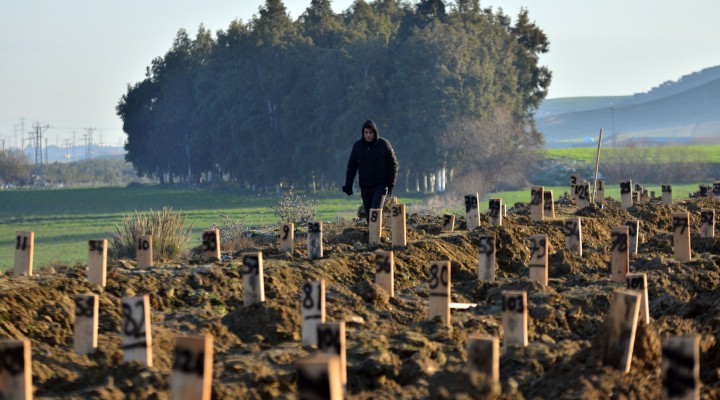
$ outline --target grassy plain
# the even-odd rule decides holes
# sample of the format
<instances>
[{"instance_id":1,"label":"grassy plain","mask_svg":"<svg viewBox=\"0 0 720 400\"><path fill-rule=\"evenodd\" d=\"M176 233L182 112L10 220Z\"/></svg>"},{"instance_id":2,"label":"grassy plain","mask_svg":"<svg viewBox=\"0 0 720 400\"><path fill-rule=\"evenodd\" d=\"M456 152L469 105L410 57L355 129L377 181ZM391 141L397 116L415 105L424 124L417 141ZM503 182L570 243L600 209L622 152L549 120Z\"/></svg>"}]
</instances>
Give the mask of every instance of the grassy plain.
<instances>
[{"instance_id":1,"label":"grassy plain","mask_svg":"<svg viewBox=\"0 0 720 400\"><path fill-rule=\"evenodd\" d=\"M668 160L677 160L678 155L685 155L694 162L699 163L720 163L720 145L688 145L686 146L671 146L637 147L633 148L636 155L648 159L642 160L648 162L662 162ZM546 158L555 159L563 158L581 162L590 163L594 164L597 150L597 145L589 147L569 148L553 148L544 150ZM606 157L618 154L628 154L629 148L623 147L603 147L601 154L601 160Z\"/></svg>"}]
</instances>

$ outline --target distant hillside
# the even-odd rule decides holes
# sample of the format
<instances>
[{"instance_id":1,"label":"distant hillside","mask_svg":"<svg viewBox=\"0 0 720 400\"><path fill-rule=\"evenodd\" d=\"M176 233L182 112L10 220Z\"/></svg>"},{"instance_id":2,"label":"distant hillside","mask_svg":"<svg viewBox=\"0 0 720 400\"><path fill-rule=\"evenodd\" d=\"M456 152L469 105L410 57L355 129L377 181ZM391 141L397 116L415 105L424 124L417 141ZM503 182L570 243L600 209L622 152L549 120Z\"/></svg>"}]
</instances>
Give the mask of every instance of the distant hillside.
<instances>
[{"instance_id":1,"label":"distant hillside","mask_svg":"<svg viewBox=\"0 0 720 400\"><path fill-rule=\"evenodd\" d=\"M720 143L720 67L714 67L683 77L677 82L663 84L646 93L623 97L610 97L572 98L548 100L541 106L536 115L537 128L544 133L548 147L564 147L582 144L585 137L596 137L600 128L604 129L605 137L610 141L639 141L653 143L673 142L694 143ZM596 108L585 108L596 103ZM716 75L714 80L705 80Z\"/></svg>"}]
</instances>

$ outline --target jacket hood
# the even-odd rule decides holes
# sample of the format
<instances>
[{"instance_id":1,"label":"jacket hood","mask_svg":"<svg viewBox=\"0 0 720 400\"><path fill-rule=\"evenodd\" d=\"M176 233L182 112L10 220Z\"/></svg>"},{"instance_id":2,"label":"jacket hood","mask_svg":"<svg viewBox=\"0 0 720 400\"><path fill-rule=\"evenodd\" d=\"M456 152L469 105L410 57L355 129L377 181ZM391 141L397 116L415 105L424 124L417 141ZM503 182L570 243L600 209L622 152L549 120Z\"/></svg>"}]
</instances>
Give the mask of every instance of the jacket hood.
<instances>
[{"instance_id":1,"label":"jacket hood","mask_svg":"<svg viewBox=\"0 0 720 400\"><path fill-rule=\"evenodd\" d=\"M368 128L372 130L373 131L375 135L374 140L373 139L372 143L376 143L378 140L379 136L379 132L377 126L375 122L371 120L367 120L363 125L361 131L361 138L364 142L364 130Z\"/></svg>"}]
</instances>

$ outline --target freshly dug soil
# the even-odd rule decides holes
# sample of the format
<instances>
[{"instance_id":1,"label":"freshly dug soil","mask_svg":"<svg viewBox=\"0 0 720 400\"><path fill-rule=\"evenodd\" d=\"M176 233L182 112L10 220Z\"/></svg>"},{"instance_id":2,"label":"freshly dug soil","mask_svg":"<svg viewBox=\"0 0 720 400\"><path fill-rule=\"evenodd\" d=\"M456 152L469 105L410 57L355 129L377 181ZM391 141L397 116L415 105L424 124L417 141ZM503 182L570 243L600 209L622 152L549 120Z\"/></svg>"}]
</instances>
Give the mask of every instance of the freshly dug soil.
<instances>
[{"instance_id":1,"label":"freshly dug soil","mask_svg":"<svg viewBox=\"0 0 720 400\"><path fill-rule=\"evenodd\" d=\"M693 199L666 206L654 202L623 210L611 199L604 209L590 208L577 212L571 207L556 203L557 218L531 223L527 205L518 203L512 208L502 227L489 227L487 217L475 231L440 232L441 215L413 214L408 216L408 246L393 249L388 240L381 245L366 245L367 227L363 222L325 223L325 257L308 261L305 241L300 233L293 254L282 252L271 242L257 248L263 250L266 302L244 308L238 251L230 262L207 264L195 259L138 270L130 261L113 262L109 267L107 288L100 290L87 283L84 265L40 269L34 277L0 276L0 337L31 339L34 398L93 399L169 399L174 337L179 334L210 334L214 335L213 399L295 398L295 360L315 350L300 342L301 287L307 280L326 279L327 321L347 321L347 399L497 398L502 399L656 399L661 397L661 338L692 333L700 334L702 398L720 398L720 240L699 238L699 208L713 208L720 214L720 203L710 199ZM610 229L632 219L640 219L639 254L631 256L631 271L648 273L651 324L639 323L630 373L602 365L602 332L613 290L625 286L610 280ZM503 338L500 293L505 290L525 290L528 294L530 346L503 348L500 360L500 387L493 387L481 376L467 370L466 338L485 333ZM154 367L148 369L136 363L122 364L120 328L122 323L121 296L149 294L151 302ZM436 260L451 260L452 301L478 303L478 307L453 311L451 328L427 317L429 263ZM88 356L75 354L72 349L73 296L86 293L100 294L99 350ZM545 288L528 280L528 235L548 234L550 285ZM674 261L671 228L673 211L691 211L693 259L688 263ZM489 233L497 234L497 281L477 282L478 236ZM395 250L395 298L374 286L374 250ZM582 216L583 258L565 251L563 220L570 215ZM464 227L464 217L457 216L456 227Z\"/></svg>"}]
</instances>

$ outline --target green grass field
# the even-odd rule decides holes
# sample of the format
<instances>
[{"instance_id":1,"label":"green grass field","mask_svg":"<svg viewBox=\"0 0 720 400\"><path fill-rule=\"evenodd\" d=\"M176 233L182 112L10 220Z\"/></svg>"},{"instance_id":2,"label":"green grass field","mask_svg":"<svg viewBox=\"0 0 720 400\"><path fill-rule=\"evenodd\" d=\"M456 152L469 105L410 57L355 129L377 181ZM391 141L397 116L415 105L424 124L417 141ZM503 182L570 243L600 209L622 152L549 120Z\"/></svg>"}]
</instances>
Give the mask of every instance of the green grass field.
<instances>
[{"instance_id":1,"label":"green grass field","mask_svg":"<svg viewBox=\"0 0 720 400\"><path fill-rule=\"evenodd\" d=\"M206 229L214 223L221 224L220 214L226 214L235 221L244 218L244 223L251 226L270 225L279 221L271 207L279 204L278 194L254 195L246 193L153 187L128 188L108 187L54 190L0 190L0 270L8 270L13 266L15 237L17 231L35 231L34 268L49 264L87 262L87 241L91 239L109 239L117 224L121 224L123 215L162 209L168 207L187 215L186 226L193 225L193 237L198 238L190 245L199 245L200 230ZM307 199L319 201L319 218L328 221L339 217L349 219L355 216L361 201L358 195L350 197L340 194L314 196L308 193ZM401 197L401 201L409 205L424 203L423 196Z\"/></svg>"},{"instance_id":2,"label":"green grass field","mask_svg":"<svg viewBox=\"0 0 720 400\"><path fill-rule=\"evenodd\" d=\"M601 161L605 158L620 154L626 154L629 150L644 158L650 158L645 161L654 162L662 162L668 160L676 160L680 157L690 159L694 162L701 163L720 163L720 145L694 145L690 146L667 146L645 147L637 147L633 149L614 147L604 147L601 151ZM546 149L545 154L546 158L554 159L563 158L581 162L594 163L597 149L597 144L591 147Z\"/></svg>"}]
</instances>

